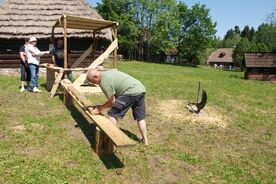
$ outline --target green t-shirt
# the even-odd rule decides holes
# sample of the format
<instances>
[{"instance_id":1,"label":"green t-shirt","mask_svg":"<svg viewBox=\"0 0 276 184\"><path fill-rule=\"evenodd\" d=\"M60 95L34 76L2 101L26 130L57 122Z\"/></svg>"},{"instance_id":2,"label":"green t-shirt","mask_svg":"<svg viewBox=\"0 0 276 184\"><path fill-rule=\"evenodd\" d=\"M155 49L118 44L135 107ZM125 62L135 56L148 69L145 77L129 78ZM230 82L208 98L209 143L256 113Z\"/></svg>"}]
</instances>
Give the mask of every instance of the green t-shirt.
<instances>
[{"instance_id":1,"label":"green t-shirt","mask_svg":"<svg viewBox=\"0 0 276 184\"><path fill-rule=\"evenodd\" d=\"M109 98L114 95L116 97L123 95L134 96L138 95L146 91L144 86L141 82L125 73L115 70L111 70L109 71L105 71L101 73L101 79L100 86L107 98Z\"/></svg>"}]
</instances>

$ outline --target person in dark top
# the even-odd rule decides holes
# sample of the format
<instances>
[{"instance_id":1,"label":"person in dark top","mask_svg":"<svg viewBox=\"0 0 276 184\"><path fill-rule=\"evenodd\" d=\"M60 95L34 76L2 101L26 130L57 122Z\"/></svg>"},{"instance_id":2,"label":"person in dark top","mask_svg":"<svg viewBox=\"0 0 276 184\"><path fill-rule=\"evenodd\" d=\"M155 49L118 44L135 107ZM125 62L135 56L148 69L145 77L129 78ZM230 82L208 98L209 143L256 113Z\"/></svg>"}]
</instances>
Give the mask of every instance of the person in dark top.
<instances>
[{"instance_id":1,"label":"person in dark top","mask_svg":"<svg viewBox=\"0 0 276 184\"><path fill-rule=\"evenodd\" d=\"M25 43L24 45L20 47L19 51L20 57L20 64L21 80L21 85L20 92L26 91L25 90L25 84L27 88L29 87L30 83L30 72L27 60L26 51L25 53L25 48L29 41L29 38L25 38Z\"/></svg>"},{"instance_id":2,"label":"person in dark top","mask_svg":"<svg viewBox=\"0 0 276 184\"><path fill-rule=\"evenodd\" d=\"M53 48L51 52L52 56L52 60L53 62L56 66L64 68L64 44L63 39L60 38L57 40L56 47ZM67 78L72 81L72 73L69 71L67 71Z\"/></svg>"}]
</instances>

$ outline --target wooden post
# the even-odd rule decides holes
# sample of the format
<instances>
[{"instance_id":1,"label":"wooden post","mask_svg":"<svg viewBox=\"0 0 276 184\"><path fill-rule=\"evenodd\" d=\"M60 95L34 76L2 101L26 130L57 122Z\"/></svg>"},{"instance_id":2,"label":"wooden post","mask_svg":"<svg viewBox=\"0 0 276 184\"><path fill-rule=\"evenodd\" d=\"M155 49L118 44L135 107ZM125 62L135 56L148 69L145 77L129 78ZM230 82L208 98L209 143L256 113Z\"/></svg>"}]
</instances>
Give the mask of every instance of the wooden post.
<instances>
[{"instance_id":1,"label":"wooden post","mask_svg":"<svg viewBox=\"0 0 276 184\"><path fill-rule=\"evenodd\" d=\"M65 89L63 91L64 97L63 98L63 102L65 106L69 106L73 104L73 99L69 92Z\"/></svg>"},{"instance_id":2,"label":"wooden post","mask_svg":"<svg viewBox=\"0 0 276 184\"><path fill-rule=\"evenodd\" d=\"M47 74L46 79L46 88L49 92L51 90L55 80L55 71L53 69L49 68L47 68L46 71Z\"/></svg>"},{"instance_id":3,"label":"wooden post","mask_svg":"<svg viewBox=\"0 0 276 184\"><path fill-rule=\"evenodd\" d=\"M117 46L114 50L113 55L113 68L116 68L117 66L117 48L118 48ZM114 40L117 39L117 27L112 28L114 29Z\"/></svg>"},{"instance_id":4,"label":"wooden post","mask_svg":"<svg viewBox=\"0 0 276 184\"><path fill-rule=\"evenodd\" d=\"M93 33L93 53L92 51L93 55L93 62L95 59L96 45L96 34L94 30Z\"/></svg>"},{"instance_id":5,"label":"wooden post","mask_svg":"<svg viewBox=\"0 0 276 184\"><path fill-rule=\"evenodd\" d=\"M95 142L96 141L95 151L99 156L104 155L113 155L113 150L114 146L113 143L108 136L97 127L96 128Z\"/></svg>"},{"instance_id":6,"label":"wooden post","mask_svg":"<svg viewBox=\"0 0 276 184\"><path fill-rule=\"evenodd\" d=\"M64 68L66 69L68 68L67 63L68 56L67 55L67 22L66 15L63 15L64 25L63 24L64 28L63 26L64 32ZM65 70L64 75L65 73L64 78L67 78L67 71L66 72Z\"/></svg>"},{"instance_id":7,"label":"wooden post","mask_svg":"<svg viewBox=\"0 0 276 184\"><path fill-rule=\"evenodd\" d=\"M61 70L60 70L57 76L53 85L50 93L52 98L53 96L54 98L54 96L57 90L61 80L64 73L63 69Z\"/></svg>"}]
</instances>

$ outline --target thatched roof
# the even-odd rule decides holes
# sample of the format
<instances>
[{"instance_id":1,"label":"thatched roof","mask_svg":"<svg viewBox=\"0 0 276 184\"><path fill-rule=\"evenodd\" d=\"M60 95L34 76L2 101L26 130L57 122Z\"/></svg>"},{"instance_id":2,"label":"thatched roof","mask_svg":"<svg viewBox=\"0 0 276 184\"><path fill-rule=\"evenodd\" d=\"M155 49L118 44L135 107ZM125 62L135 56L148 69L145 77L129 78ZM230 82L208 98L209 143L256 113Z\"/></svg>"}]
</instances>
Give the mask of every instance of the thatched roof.
<instances>
[{"instance_id":1,"label":"thatched roof","mask_svg":"<svg viewBox=\"0 0 276 184\"><path fill-rule=\"evenodd\" d=\"M276 53L246 53L244 54L245 64L248 69L249 68L276 68Z\"/></svg>"},{"instance_id":2,"label":"thatched roof","mask_svg":"<svg viewBox=\"0 0 276 184\"><path fill-rule=\"evenodd\" d=\"M214 52L212 52L207 61L207 63L233 63L233 57L232 59L233 49L231 48L221 48L219 49L218 49Z\"/></svg>"},{"instance_id":3,"label":"thatched roof","mask_svg":"<svg viewBox=\"0 0 276 184\"><path fill-rule=\"evenodd\" d=\"M46 0L42 1L38 0L4 0L3 4L0 8L0 38L13 39L29 37L33 36L39 38L50 38L51 34L51 29L54 24L61 16L63 14L78 16L97 19L104 19L84 0ZM68 29L68 37L91 37L93 31L78 30ZM106 29L102 31L107 39L111 39L111 33L110 29ZM59 33L61 35L62 31L60 28L55 30L55 33Z\"/></svg>"}]
</instances>

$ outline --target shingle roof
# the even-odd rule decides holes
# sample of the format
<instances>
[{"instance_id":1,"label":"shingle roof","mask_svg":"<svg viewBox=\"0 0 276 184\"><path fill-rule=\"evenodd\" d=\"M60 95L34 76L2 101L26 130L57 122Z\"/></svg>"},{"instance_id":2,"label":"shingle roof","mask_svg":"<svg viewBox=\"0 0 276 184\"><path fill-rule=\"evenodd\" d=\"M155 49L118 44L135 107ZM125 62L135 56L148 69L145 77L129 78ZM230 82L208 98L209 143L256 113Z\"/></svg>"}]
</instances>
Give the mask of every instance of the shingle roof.
<instances>
[{"instance_id":1,"label":"shingle roof","mask_svg":"<svg viewBox=\"0 0 276 184\"><path fill-rule=\"evenodd\" d=\"M245 53L244 55L245 63L246 67L251 67L258 68L256 67L263 68L276 68L276 53Z\"/></svg>"},{"instance_id":2,"label":"shingle roof","mask_svg":"<svg viewBox=\"0 0 276 184\"><path fill-rule=\"evenodd\" d=\"M207 61L207 63L233 63L233 57L232 59L233 49L231 48L221 48L219 49L215 50L217 51L212 52Z\"/></svg>"},{"instance_id":3,"label":"shingle roof","mask_svg":"<svg viewBox=\"0 0 276 184\"><path fill-rule=\"evenodd\" d=\"M0 38L12 39L19 38L31 37L33 36L39 38L50 38L51 34L51 28L56 21L64 14L84 17L98 19L104 19L84 0L42 0L44 1L36 0L4 0L3 4L0 8ZM68 37L87 37L92 35L91 31L82 30L68 29ZM111 33L110 29L106 29L102 31L104 35L102 35L108 39L111 39ZM58 28L55 32L56 33L62 34L62 29Z\"/></svg>"}]
</instances>

